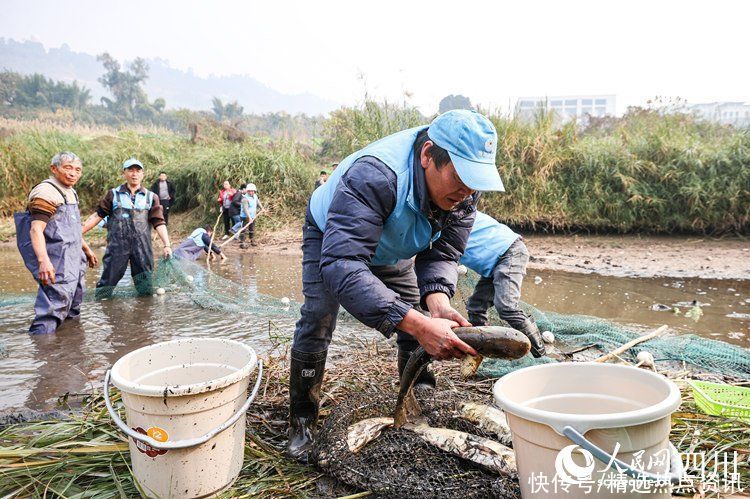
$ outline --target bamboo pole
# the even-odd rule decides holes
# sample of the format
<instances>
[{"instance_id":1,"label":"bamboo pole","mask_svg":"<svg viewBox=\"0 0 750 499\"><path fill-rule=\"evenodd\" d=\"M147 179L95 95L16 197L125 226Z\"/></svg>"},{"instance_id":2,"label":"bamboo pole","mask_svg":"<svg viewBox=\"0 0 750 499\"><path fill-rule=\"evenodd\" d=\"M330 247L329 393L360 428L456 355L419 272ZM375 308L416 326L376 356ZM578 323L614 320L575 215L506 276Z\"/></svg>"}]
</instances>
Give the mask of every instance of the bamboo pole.
<instances>
[{"instance_id":1,"label":"bamboo pole","mask_svg":"<svg viewBox=\"0 0 750 499\"><path fill-rule=\"evenodd\" d=\"M220 249L221 248L239 236L244 230L248 228L252 221L251 221L239 230L228 239L219 245ZM255 220L254 218L253 221Z\"/></svg>"},{"instance_id":2,"label":"bamboo pole","mask_svg":"<svg viewBox=\"0 0 750 499\"><path fill-rule=\"evenodd\" d=\"M654 338L660 335L668 329L668 325L662 325L662 326L650 333L634 339L629 342L594 360L593 362L603 363L621 354L636 345Z\"/></svg>"},{"instance_id":3,"label":"bamboo pole","mask_svg":"<svg viewBox=\"0 0 750 499\"><path fill-rule=\"evenodd\" d=\"M220 206L220 212L213 227L213 228L208 249L207 258L207 265L210 266L210 259L211 261L213 243L217 228L219 222L222 216L223 212L223 206Z\"/></svg>"}]
</instances>

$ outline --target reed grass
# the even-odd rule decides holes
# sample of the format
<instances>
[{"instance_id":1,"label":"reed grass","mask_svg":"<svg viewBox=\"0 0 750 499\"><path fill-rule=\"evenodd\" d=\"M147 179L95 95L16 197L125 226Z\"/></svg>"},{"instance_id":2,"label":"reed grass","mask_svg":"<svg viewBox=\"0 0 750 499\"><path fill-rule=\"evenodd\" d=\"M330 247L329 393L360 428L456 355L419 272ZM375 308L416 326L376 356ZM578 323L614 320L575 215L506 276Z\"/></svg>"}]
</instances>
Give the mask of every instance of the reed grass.
<instances>
[{"instance_id":1,"label":"reed grass","mask_svg":"<svg viewBox=\"0 0 750 499\"><path fill-rule=\"evenodd\" d=\"M722 234L748 234L750 227L750 131L702 122L687 114L631 109L624 117L597 121L585 128L573 122L562 126L550 115L541 114L532 122L497 114L489 114L499 134L497 165L507 192L485 194L479 208L509 225L526 230ZM178 196L174 211L193 211L197 222L209 222L218 210L215 200L220 184L227 178L235 184L252 181L259 186L259 195L272 216L260 218L259 223L276 229L304 216L305 206L321 161L337 161L374 140L403 129L430 121L415 109L408 106L367 101L361 107L336 110L325 123L317 151L306 144L257 138L238 143L224 140L219 133L208 133L205 140L193 145L186 137L162 130L116 130L20 124L15 127L6 119L3 128L12 132L0 140L0 217L24 207L26 194L34 184L47 176L49 158L57 151L70 148L84 159L84 175L77 188L88 211L107 188L121 183L119 164L128 157L136 154L146 165L146 186L151 184L160 170L165 170L176 185Z\"/></svg>"},{"instance_id":2,"label":"reed grass","mask_svg":"<svg viewBox=\"0 0 750 499\"><path fill-rule=\"evenodd\" d=\"M187 138L170 132L145 133L129 130L89 135L56 129L23 127L0 141L0 215L6 216L24 208L29 190L49 175L49 162L52 155L61 150L72 150L84 161L83 175L76 187L84 214L90 213L107 190L124 182L120 164L132 155L138 157L145 165L144 185L149 188L160 172L164 170L175 185L177 199L172 209L177 212L191 212L195 223L205 223L215 218L219 207L216 199L223 180L229 180L236 188L240 183L255 182L259 188L258 194L268 212L262 223L273 228L283 227L290 219L299 218L317 176L316 167L307 147L290 142L251 138L240 143L229 141L210 135L195 144Z\"/></svg>"}]
</instances>

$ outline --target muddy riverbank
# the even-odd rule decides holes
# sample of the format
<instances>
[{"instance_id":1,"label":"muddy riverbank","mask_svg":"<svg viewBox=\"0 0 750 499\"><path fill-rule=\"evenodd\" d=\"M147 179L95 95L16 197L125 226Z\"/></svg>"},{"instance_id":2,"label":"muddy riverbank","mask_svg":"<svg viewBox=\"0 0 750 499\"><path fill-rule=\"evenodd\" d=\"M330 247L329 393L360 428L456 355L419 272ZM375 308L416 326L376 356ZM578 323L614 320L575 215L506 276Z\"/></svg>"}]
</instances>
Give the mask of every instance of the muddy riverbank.
<instances>
[{"instance_id":1,"label":"muddy riverbank","mask_svg":"<svg viewBox=\"0 0 750 499\"><path fill-rule=\"evenodd\" d=\"M750 280L750 239L732 238L701 238L689 236L585 235L531 235L523 237L531 254L530 268L623 277L659 277ZM229 252L257 252L293 255L301 255L301 228L290 227L280 231L259 236L259 246L242 250L235 244L229 246Z\"/></svg>"}]
</instances>

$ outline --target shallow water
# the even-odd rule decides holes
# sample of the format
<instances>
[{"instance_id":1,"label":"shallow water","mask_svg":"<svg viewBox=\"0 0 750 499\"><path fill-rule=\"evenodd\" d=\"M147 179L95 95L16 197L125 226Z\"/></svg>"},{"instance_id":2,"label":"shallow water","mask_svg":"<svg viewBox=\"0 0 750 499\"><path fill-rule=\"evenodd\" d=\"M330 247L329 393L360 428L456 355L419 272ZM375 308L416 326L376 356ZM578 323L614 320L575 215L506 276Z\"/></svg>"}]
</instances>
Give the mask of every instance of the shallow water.
<instances>
[{"instance_id":1,"label":"shallow water","mask_svg":"<svg viewBox=\"0 0 750 499\"><path fill-rule=\"evenodd\" d=\"M142 346L179 337L223 337L246 341L261 352L274 348L287 348L296 320L294 314L269 316L237 315L197 307L186 294L173 293L155 297L120 298L109 301L85 302L80 321L65 323L55 335L29 336L26 331L34 315L29 296L36 292L36 285L13 248L2 248L0 252L0 298L6 305L0 307L0 348L4 347L6 356L0 360L0 410L16 408L50 409L60 395L90 392L93 387L99 388L105 371L121 356ZM621 323L649 327L667 324L676 331L694 333L748 347L750 340L750 281L728 281L620 278L546 271L530 270L524 284L523 299L543 310L599 316ZM246 287L248 292L301 301L300 257L247 253L211 267L213 271ZM332 349L341 351L364 342L383 341L380 334L366 327L344 323L337 328ZM696 300L705 303L704 314L698 322L671 312L655 312L648 308L654 303L674 304ZM87 284L92 290L101 271L101 267L87 273ZM7 298L22 297L15 305Z\"/></svg>"}]
</instances>

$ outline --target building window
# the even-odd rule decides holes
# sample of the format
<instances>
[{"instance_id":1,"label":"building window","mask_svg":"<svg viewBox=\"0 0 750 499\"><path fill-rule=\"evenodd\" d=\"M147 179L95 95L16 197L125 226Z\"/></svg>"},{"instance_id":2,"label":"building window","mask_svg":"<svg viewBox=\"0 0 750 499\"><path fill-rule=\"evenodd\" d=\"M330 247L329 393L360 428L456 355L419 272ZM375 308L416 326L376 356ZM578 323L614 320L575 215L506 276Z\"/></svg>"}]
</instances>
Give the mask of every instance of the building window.
<instances>
[{"instance_id":1,"label":"building window","mask_svg":"<svg viewBox=\"0 0 750 499\"><path fill-rule=\"evenodd\" d=\"M551 102L550 100L550 105L553 107L561 107L562 105L562 100L552 100Z\"/></svg>"},{"instance_id":2,"label":"building window","mask_svg":"<svg viewBox=\"0 0 750 499\"><path fill-rule=\"evenodd\" d=\"M595 102L596 105L599 106L606 106L606 99L596 99Z\"/></svg>"},{"instance_id":3,"label":"building window","mask_svg":"<svg viewBox=\"0 0 750 499\"><path fill-rule=\"evenodd\" d=\"M593 105L593 99L583 99L581 100L582 106L587 106L589 107Z\"/></svg>"}]
</instances>

